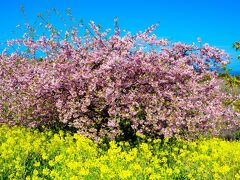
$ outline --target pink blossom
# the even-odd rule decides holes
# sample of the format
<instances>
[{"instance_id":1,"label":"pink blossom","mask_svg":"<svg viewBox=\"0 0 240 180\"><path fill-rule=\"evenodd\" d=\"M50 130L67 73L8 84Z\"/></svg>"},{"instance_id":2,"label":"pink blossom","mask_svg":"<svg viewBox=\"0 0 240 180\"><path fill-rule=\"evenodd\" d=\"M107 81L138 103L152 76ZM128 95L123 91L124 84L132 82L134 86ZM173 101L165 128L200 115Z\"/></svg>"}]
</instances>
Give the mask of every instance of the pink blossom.
<instances>
[{"instance_id":1,"label":"pink blossom","mask_svg":"<svg viewBox=\"0 0 240 180\"><path fill-rule=\"evenodd\" d=\"M200 37L197 38L198 43L201 43L202 41Z\"/></svg>"}]
</instances>

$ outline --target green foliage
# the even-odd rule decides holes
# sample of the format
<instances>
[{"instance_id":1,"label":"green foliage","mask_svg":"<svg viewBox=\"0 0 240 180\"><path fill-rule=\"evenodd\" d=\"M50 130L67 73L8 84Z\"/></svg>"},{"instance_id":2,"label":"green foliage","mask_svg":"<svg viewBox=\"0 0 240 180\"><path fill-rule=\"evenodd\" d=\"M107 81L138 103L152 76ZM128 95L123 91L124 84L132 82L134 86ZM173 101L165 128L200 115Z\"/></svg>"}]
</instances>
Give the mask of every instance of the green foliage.
<instances>
[{"instance_id":1,"label":"green foliage","mask_svg":"<svg viewBox=\"0 0 240 180\"><path fill-rule=\"evenodd\" d=\"M237 50L239 50L240 48L240 41L236 42L233 44L233 47ZM238 55L238 59L240 59L240 55Z\"/></svg>"},{"instance_id":2,"label":"green foliage","mask_svg":"<svg viewBox=\"0 0 240 180\"><path fill-rule=\"evenodd\" d=\"M229 74L230 69L229 71L229 69L224 69L225 71L225 73L220 74L219 77L223 79L224 80L225 80L226 85L229 90L234 89L232 88L239 87L240 85L240 76L237 76Z\"/></svg>"},{"instance_id":3,"label":"green foliage","mask_svg":"<svg viewBox=\"0 0 240 180\"><path fill-rule=\"evenodd\" d=\"M235 42L233 46L236 50L239 50L240 48L240 41L236 42Z\"/></svg>"}]
</instances>

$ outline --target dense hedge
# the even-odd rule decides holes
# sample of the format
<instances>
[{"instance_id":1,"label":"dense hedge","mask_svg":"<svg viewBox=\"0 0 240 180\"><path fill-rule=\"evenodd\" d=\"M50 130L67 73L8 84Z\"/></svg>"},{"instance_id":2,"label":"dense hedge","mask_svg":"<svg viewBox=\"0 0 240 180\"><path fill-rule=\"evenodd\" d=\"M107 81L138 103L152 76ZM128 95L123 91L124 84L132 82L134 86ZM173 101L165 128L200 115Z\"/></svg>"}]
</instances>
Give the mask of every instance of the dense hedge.
<instances>
[{"instance_id":1,"label":"dense hedge","mask_svg":"<svg viewBox=\"0 0 240 180\"><path fill-rule=\"evenodd\" d=\"M22 39L9 41L9 47L19 45L20 49L27 49L27 53L18 51L10 54L4 51L0 57L0 122L12 124L26 125L32 127L50 126L61 123L76 128L82 134L98 140L102 137L113 139L117 137L122 137L126 139L133 138L136 132L152 137L158 137L163 136L167 137L178 136L191 137L200 134L217 134L221 128L229 128L240 124L234 120L234 114L229 106L224 106L223 102L233 97L221 91L219 86L220 82L215 71L211 71L211 67L218 67L227 62L228 58L223 51L205 44L201 47L179 43L170 43L164 39L158 39L152 32L155 26L151 27L144 32L134 36L129 33L120 36L120 31L117 26L113 35L104 32L100 32L97 26L91 21L90 26L94 34L79 37L77 30L65 33L65 38L61 39L54 33L47 37L43 36L36 40L26 36ZM38 55L44 55L41 59L37 58Z\"/></svg>"}]
</instances>

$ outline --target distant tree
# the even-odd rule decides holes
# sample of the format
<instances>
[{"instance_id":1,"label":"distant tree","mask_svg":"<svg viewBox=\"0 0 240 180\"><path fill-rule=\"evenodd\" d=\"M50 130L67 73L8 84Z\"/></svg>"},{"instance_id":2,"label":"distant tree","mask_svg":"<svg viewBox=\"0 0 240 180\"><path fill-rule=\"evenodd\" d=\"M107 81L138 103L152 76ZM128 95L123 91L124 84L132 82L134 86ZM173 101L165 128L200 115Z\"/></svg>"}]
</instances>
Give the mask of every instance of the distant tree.
<instances>
[{"instance_id":1,"label":"distant tree","mask_svg":"<svg viewBox=\"0 0 240 180\"><path fill-rule=\"evenodd\" d=\"M233 44L233 46L236 50L240 50L240 41L236 42ZM238 59L240 59L240 55L238 55Z\"/></svg>"}]
</instances>

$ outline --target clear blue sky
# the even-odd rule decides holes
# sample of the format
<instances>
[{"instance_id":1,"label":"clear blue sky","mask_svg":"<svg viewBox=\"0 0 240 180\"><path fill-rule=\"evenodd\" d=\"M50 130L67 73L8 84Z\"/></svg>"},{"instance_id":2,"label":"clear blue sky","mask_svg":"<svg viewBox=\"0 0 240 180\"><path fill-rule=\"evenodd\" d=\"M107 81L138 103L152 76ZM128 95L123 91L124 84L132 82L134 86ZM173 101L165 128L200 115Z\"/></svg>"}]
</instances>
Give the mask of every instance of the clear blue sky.
<instances>
[{"instance_id":1,"label":"clear blue sky","mask_svg":"<svg viewBox=\"0 0 240 180\"><path fill-rule=\"evenodd\" d=\"M161 22L158 29L155 33L159 36L169 38L173 41L180 41L188 43L197 42L197 37L201 37L202 41L217 47L224 49L235 59L237 54L232 47L234 41L240 40L240 0L177 0L131 0L123 0L119 1L107 0L0 0L0 22L1 26L0 31L0 42L5 40L17 37L10 31L15 30L16 24L21 24L25 21L20 11L20 6L24 5L26 14L29 21L32 22L37 18L37 13L44 12L48 9L55 8L64 14L66 8L71 8L74 17L81 18L86 22L92 20L106 28L113 28L113 20L117 15L119 18L119 24L121 28L131 31L133 33L139 30L144 30L149 26L157 22ZM240 71L240 61L234 60L231 65L236 70Z\"/></svg>"}]
</instances>

